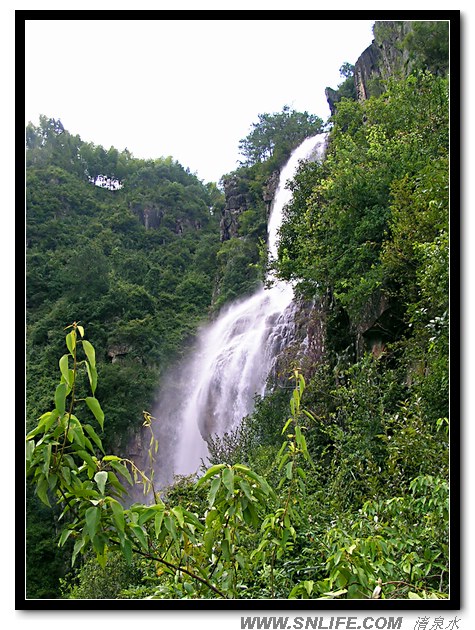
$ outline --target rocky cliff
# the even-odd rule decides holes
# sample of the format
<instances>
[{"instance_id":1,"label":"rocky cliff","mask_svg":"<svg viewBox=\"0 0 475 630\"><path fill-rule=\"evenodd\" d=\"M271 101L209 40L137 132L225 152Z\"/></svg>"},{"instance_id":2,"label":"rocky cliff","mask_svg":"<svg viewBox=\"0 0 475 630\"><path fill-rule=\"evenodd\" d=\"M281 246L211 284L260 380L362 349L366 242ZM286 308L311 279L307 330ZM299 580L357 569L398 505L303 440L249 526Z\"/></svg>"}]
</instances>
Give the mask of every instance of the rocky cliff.
<instances>
[{"instance_id":1,"label":"rocky cliff","mask_svg":"<svg viewBox=\"0 0 475 630\"><path fill-rule=\"evenodd\" d=\"M222 242L238 236L239 224L239 216L249 208L251 204L251 196L246 181L236 174L232 174L228 177L222 178L225 196L225 205L222 211L222 216L220 224L220 238Z\"/></svg>"},{"instance_id":2,"label":"rocky cliff","mask_svg":"<svg viewBox=\"0 0 475 630\"><path fill-rule=\"evenodd\" d=\"M411 71L412 63L408 49L404 44L407 37L413 29L413 22L405 21L376 21L373 28L374 40L361 54L354 65L354 83L357 100L365 100L372 96L381 94L384 80L392 76L405 76ZM335 107L342 97L341 90L327 87L325 93L331 114L335 114Z\"/></svg>"},{"instance_id":3,"label":"rocky cliff","mask_svg":"<svg viewBox=\"0 0 475 630\"><path fill-rule=\"evenodd\" d=\"M253 203L253 196L249 189L248 181L237 173L234 173L222 180L225 194L225 205L221 213L222 215L220 226L220 237L221 241L226 241L239 235L239 218L241 214L252 207ZM261 193L261 199L266 205L267 213L269 217L270 209L279 180L279 171L274 171L264 184Z\"/></svg>"},{"instance_id":4,"label":"rocky cliff","mask_svg":"<svg viewBox=\"0 0 475 630\"><path fill-rule=\"evenodd\" d=\"M381 82L392 76L406 76L410 71L410 65L409 52L403 44L405 38L412 29L412 23L401 21L383 21L375 23L373 31L375 38L370 46L363 52L355 63L354 76L355 87L358 100L364 100L381 92Z\"/></svg>"}]
</instances>

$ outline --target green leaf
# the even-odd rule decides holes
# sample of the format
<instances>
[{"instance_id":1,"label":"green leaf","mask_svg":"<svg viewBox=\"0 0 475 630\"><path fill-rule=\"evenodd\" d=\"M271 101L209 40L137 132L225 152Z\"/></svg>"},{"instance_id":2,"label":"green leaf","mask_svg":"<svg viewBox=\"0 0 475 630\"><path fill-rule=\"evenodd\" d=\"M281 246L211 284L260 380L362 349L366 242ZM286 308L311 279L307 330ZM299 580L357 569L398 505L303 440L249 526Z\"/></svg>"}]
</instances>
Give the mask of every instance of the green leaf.
<instances>
[{"instance_id":1,"label":"green leaf","mask_svg":"<svg viewBox=\"0 0 475 630\"><path fill-rule=\"evenodd\" d=\"M250 519L250 521L255 528L257 528L259 524L259 517L257 512L254 506L254 504L250 503L248 503L248 504L243 512L243 515L247 523L250 524L248 519Z\"/></svg>"},{"instance_id":2,"label":"green leaf","mask_svg":"<svg viewBox=\"0 0 475 630\"><path fill-rule=\"evenodd\" d=\"M198 481L196 485L197 485L197 487L201 485L207 480L221 470L226 467L226 464L216 464L218 465L211 466L206 472Z\"/></svg>"},{"instance_id":3,"label":"green leaf","mask_svg":"<svg viewBox=\"0 0 475 630\"><path fill-rule=\"evenodd\" d=\"M100 520L100 508L96 507L97 506L93 506L89 508L85 511L86 528L87 532L92 541L96 533Z\"/></svg>"},{"instance_id":4,"label":"green leaf","mask_svg":"<svg viewBox=\"0 0 475 630\"><path fill-rule=\"evenodd\" d=\"M183 528L184 524L184 517L182 508L180 506L176 506L171 509L171 510L176 517L178 523L181 528Z\"/></svg>"},{"instance_id":5,"label":"green leaf","mask_svg":"<svg viewBox=\"0 0 475 630\"><path fill-rule=\"evenodd\" d=\"M231 554L230 545L228 540L223 540L221 544L222 553L225 560L229 562L231 559Z\"/></svg>"},{"instance_id":6,"label":"green leaf","mask_svg":"<svg viewBox=\"0 0 475 630\"><path fill-rule=\"evenodd\" d=\"M302 409L303 413L311 420L314 422L316 420L314 415L312 413L305 409Z\"/></svg>"},{"instance_id":7,"label":"green leaf","mask_svg":"<svg viewBox=\"0 0 475 630\"><path fill-rule=\"evenodd\" d=\"M164 518L164 523L166 528L172 537L174 541L177 541L177 533L176 529L175 520L168 515Z\"/></svg>"},{"instance_id":8,"label":"green leaf","mask_svg":"<svg viewBox=\"0 0 475 630\"><path fill-rule=\"evenodd\" d=\"M230 495L231 497L234 492L234 471L230 468L225 468L223 471L222 478L224 486L227 488L228 492L228 498Z\"/></svg>"},{"instance_id":9,"label":"green leaf","mask_svg":"<svg viewBox=\"0 0 475 630\"><path fill-rule=\"evenodd\" d=\"M110 465L120 474L125 477L130 484L133 485L132 477L131 476L129 471L126 466L119 461L111 460L110 461ZM103 457L103 461L107 460Z\"/></svg>"},{"instance_id":10,"label":"green leaf","mask_svg":"<svg viewBox=\"0 0 475 630\"><path fill-rule=\"evenodd\" d=\"M70 388L72 384L70 381L70 372L68 363L69 361L69 356L71 355L66 354L64 355L63 355L59 361L59 365L61 373L66 383Z\"/></svg>"},{"instance_id":11,"label":"green leaf","mask_svg":"<svg viewBox=\"0 0 475 630\"><path fill-rule=\"evenodd\" d=\"M251 501L255 500L253 496L251 488L247 481L244 479L240 479L239 481L239 485L245 495L249 501Z\"/></svg>"},{"instance_id":12,"label":"green leaf","mask_svg":"<svg viewBox=\"0 0 475 630\"><path fill-rule=\"evenodd\" d=\"M292 416L294 416L296 415L295 400L294 398L291 398L289 402L291 412Z\"/></svg>"},{"instance_id":13,"label":"green leaf","mask_svg":"<svg viewBox=\"0 0 475 630\"><path fill-rule=\"evenodd\" d=\"M280 471L282 468L288 461L290 457L290 455L289 453L285 453L280 459L278 465L278 470Z\"/></svg>"},{"instance_id":14,"label":"green leaf","mask_svg":"<svg viewBox=\"0 0 475 630\"><path fill-rule=\"evenodd\" d=\"M65 406L66 398L68 391L68 386L64 383L60 383L57 387L55 393L55 407L59 412L59 414L63 414L65 411Z\"/></svg>"},{"instance_id":15,"label":"green leaf","mask_svg":"<svg viewBox=\"0 0 475 630\"><path fill-rule=\"evenodd\" d=\"M84 336L84 330L83 326L78 325L77 328L80 334L81 338L85 337Z\"/></svg>"},{"instance_id":16,"label":"green leaf","mask_svg":"<svg viewBox=\"0 0 475 630\"><path fill-rule=\"evenodd\" d=\"M296 434L296 440L298 445L302 451L306 460L310 461L310 456L308 452L306 440L305 436L301 431L300 427L296 426L295 430Z\"/></svg>"},{"instance_id":17,"label":"green leaf","mask_svg":"<svg viewBox=\"0 0 475 630\"><path fill-rule=\"evenodd\" d=\"M213 506L215 499L217 493L221 485L221 477L217 477L212 481L208 497L209 506L210 508Z\"/></svg>"},{"instance_id":18,"label":"green leaf","mask_svg":"<svg viewBox=\"0 0 475 630\"><path fill-rule=\"evenodd\" d=\"M71 563L72 566L74 566L75 561L78 554L82 549L85 545L86 541L84 537L83 535L83 537L77 540L74 546Z\"/></svg>"},{"instance_id":19,"label":"green leaf","mask_svg":"<svg viewBox=\"0 0 475 630\"><path fill-rule=\"evenodd\" d=\"M249 467L242 464L234 464L233 467L235 470L245 472L243 473L247 473L251 470L250 469Z\"/></svg>"},{"instance_id":20,"label":"green leaf","mask_svg":"<svg viewBox=\"0 0 475 630\"><path fill-rule=\"evenodd\" d=\"M92 459L91 455L84 450L78 449L77 452L78 456L82 458L92 469L96 470L97 468L97 463Z\"/></svg>"},{"instance_id":21,"label":"green leaf","mask_svg":"<svg viewBox=\"0 0 475 630\"><path fill-rule=\"evenodd\" d=\"M48 444L44 447L43 452L43 457L44 461L42 469L44 473L46 478L48 477L51 458L51 453L52 445Z\"/></svg>"},{"instance_id":22,"label":"green leaf","mask_svg":"<svg viewBox=\"0 0 475 630\"><path fill-rule=\"evenodd\" d=\"M71 529L64 529L61 534L60 539L58 545L60 547L64 546L65 543L69 537L73 532L73 530Z\"/></svg>"},{"instance_id":23,"label":"green leaf","mask_svg":"<svg viewBox=\"0 0 475 630\"><path fill-rule=\"evenodd\" d=\"M49 486L47 478L42 474L37 484L36 488L36 492L38 496L43 503L49 507L51 507L47 493Z\"/></svg>"},{"instance_id":24,"label":"green leaf","mask_svg":"<svg viewBox=\"0 0 475 630\"><path fill-rule=\"evenodd\" d=\"M124 486L120 483L118 478L114 472L112 471L108 471L108 480L111 485L118 491L120 495L126 494L126 490Z\"/></svg>"},{"instance_id":25,"label":"green leaf","mask_svg":"<svg viewBox=\"0 0 475 630\"><path fill-rule=\"evenodd\" d=\"M141 508L139 511L138 525L142 526L154 517L156 513L155 506L146 507L144 506L140 506Z\"/></svg>"},{"instance_id":26,"label":"green leaf","mask_svg":"<svg viewBox=\"0 0 475 630\"><path fill-rule=\"evenodd\" d=\"M214 537L214 531L211 529L207 529L204 535L204 544L206 552L208 556L211 556L213 548L215 538Z\"/></svg>"},{"instance_id":27,"label":"green leaf","mask_svg":"<svg viewBox=\"0 0 475 630\"><path fill-rule=\"evenodd\" d=\"M76 442L82 450L85 448L85 438L82 429L81 425L77 426L70 426L68 433L68 439L72 442Z\"/></svg>"},{"instance_id":28,"label":"green leaf","mask_svg":"<svg viewBox=\"0 0 475 630\"><path fill-rule=\"evenodd\" d=\"M143 528L137 525L130 525L131 529L133 533L139 542L142 547L145 551L148 551L147 537L146 533Z\"/></svg>"},{"instance_id":29,"label":"green leaf","mask_svg":"<svg viewBox=\"0 0 475 630\"><path fill-rule=\"evenodd\" d=\"M408 593L408 598L414 600L419 600L423 599L421 596L414 592L410 591Z\"/></svg>"},{"instance_id":30,"label":"green leaf","mask_svg":"<svg viewBox=\"0 0 475 630\"><path fill-rule=\"evenodd\" d=\"M104 453L104 449L103 448L101 439L99 437L92 426L86 423L83 427L94 442L99 449Z\"/></svg>"},{"instance_id":31,"label":"green leaf","mask_svg":"<svg viewBox=\"0 0 475 630\"><path fill-rule=\"evenodd\" d=\"M33 441L29 440L26 442L25 455L26 461L29 462L32 458L33 454L35 450L35 444Z\"/></svg>"},{"instance_id":32,"label":"green leaf","mask_svg":"<svg viewBox=\"0 0 475 630\"><path fill-rule=\"evenodd\" d=\"M119 532L123 534L125 530L125 521L124 512L123 508L118 501L113 499L110 501L110 505L113 517L114 522Z\"/></svg>"},{"instance_id":33,"label":"green leaf","mask_svg":"<svg viewBox=\"0 0 475 630\"><path fill-rule=\"evenodd\" d=\"M293 477L293 461L289 461L286 466L286 475L287 479L291 480Z\"/></svg>"},{"instance_id":34,"label":"green leaf","mask_svg":"<svg viewBox=\"0 0 475 630\"><path fill-rule=\"evenodd\" d=\"M160 533L164 515L164 511L163 510L158 512L155 516L154 523L155 531L155 535L158 540Z\"/></svg>"},{"instance_id":35,"label":"green leaf","mask_svg":"<svg viewBox=\"0 0 475 630\"><path fill-rule=\"evenodd\" d=\"M281 432L281 435L284 435L286 432L290 424L292 423L293 419L291 418L289 418L284 425L284 426Z\"/></svg>"},{"instance_id":36,"label":"green leaf","mask_svg":"<svg viewBox=\"0 0 475 630\"><path fill-rule=\"evenodd\" d=\"M91 388L93 394L94 394L97 386L97 372L96 368L92 368L88 362L86 362L86 368Z\"/></svg>"},{"instance_id":37,"label":"green leaf","mask_svg":"<svg viewBox=\"0 0 475 630\"><path fill-rule=\"evenodd\" d=\"M271 496L274 496L274 493L272 489L269 485L265 478L259 475L250 469L247 473L247 476L257 483L260 487L263 492Z\"/></svg>"},{"instance_id":38,"label":"green leaf","mask_svg":"<svg viewBox=\"0 0 475 630\"><path fill-rule=\"evenodd\" d=\"M125 540L121 541L121 546L123 554L127 564L131 566L132 560L132 545L131 541L127 538L123 538Z\"/></svg>"},{"instance_id":39,"label":"green leaf","mask_svg":"<svg viewBox=\"0 0 475 630\"><path fill-rule=\"evenodd\" d=\"M26 440L29 440L40 432L47 433L55 421L59 417L60 413L58 409L54 409L53 411L43 414L40 418L37 427L27 434Z\"/></svg>"},{"instance_id":40,"label":"green leaf","mask_svg":"<svg viewBox=\"0 0 475 630\"><path fill-rule=\"evenodd\" d=\"M62 476L65 483L68 488L71 484L71 471L69 467L67 466L62 466L61 469Z\"/></svg>"},{"instance_id":41,"label":"green leaf","mask_svg":"<svg viewBox=\"0 0 475 630\"><path fill-rule=\"evenodd\" d=\"M297 389L294 389L293 394L293 400L292 398L290 402L291 404L291 410L292 408L292 399L294 402L294 411L292 411L293 415L299 411L300 403L300 397L299 393Z\"/></svg>"},{"instance_id":42,"label":"green leaf","mask_svg":"<svg viewBox=\"0 0 475 630\"><path fill-rule=\"evenodd\" d=\"M82 343L86 356L91 367L94 370L96 367L95 349L94 348L90 342L86 340L83 340Z\"/></svg>"},{"instance_id":43,"label":"green leaf","mask_svg":"<svg viewBox=\"0 0 475 630\"><path fill-rule=\"evenodd\" d=\"M304 470L302 468L298 467L296 470L297 474L301 477L301 479L305 480L306 478L306 474Z\"/></svg>"},{"instance_id":44,"label":"green leaf","mask_svg":"<svg viewBox=\"0 0 475 630\"><path fill-rule=\"evenodd\" d=\"M104 495L105 493L105 488L108 477L108 475L106 471L98 471L94 476L94 480L95 480L101 494Z\"/></svg>"},{"instance_id":45,"label":"green leaf","mask_svg":"<svg viewBox=\"0 0 475 630\"><path fill-rule=\"evenodd\" d=\"M91 410L102 429L103 429L104 419L104 414L101 408L99 401L94 397L85 397L85 401L89 408Z\"/></svg>"},{"instance_id":46,"label":"green leaf","mask_svg":"<svg viewBox=\"0 0 475 630\"><path fill-rule=\"evenodd\" d=\"M66 344L70 352L74 357L76 345L76 334L75 330L72 330L66 337Z\"/></svg>"}]
</instances>

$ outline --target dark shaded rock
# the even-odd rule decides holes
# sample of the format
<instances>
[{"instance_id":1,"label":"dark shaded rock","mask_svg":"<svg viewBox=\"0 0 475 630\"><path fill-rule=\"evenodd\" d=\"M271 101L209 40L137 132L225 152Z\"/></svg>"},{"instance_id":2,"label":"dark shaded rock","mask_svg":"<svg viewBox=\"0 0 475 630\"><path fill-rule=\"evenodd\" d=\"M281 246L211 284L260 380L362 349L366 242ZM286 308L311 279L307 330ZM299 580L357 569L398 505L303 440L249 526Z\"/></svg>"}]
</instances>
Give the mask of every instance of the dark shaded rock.
<instances>
[{"instance_id":1,"label":"dark shaded rock","mask_svg":"<svg viewBox=\"0 0 475 630\"><path fill-rule=\"evenodd\" d=\"M406 21L376 21L374 27L375 38L372 43L360 56L355 64L354 77L357 99L361 101L382 93L384 81L393 76L407 77L411 70L411 63L408 49L403 44L405 38L412 29L412 22Z\"/></svg>"},{"instance_id":2,"label":"dark shaded rock","mask_svg":"<svg viewBox=\"0 0 475 630\"><path fill-rule=\"evenodd\" d=\"M335 90L329 87L325 88L325 94L327 102L329 106L332 117L335 114L336 110L335 104L341 100L341 95L338 90Z\"/></svg>"},{"instance_id":3,"label":"dark shaded rock","mask_svg":"<svg viewBox=\"0 0 475 630\"><path fill-rule=\"evenodd\" d=\"M222 211L222 216L220 224L220 238L222 242L231 238L238 236L239 224L239 216L249 208L251 196L247 188L247 183L241 178L235 174L222 180L225 194L225 205Z\"/></svg>"},{"instance_id":4,"label":"dark shaded rock","mask_svg":"<svg viewBox=\"0 0 475 630\"><path fill-rule=\"evenodd\" d=\"M135 203L131 208L132 213L136 216L146 229L154 228L155 229L159 228L162 222L164 215L164 210L155 204L151 204L144 206Z\"/></svg>"},{"instance_id":5,"label":"dark shaded rock","mask_svg":"<svg viewBox=\"0 0 475 630\"><path fill-rule=\"evenodd\" d=\"M355 64L354 75L354 79L357 98L360 101L368 99L370 96L370 83L376 77L380 78L380 64L382 56L380 48L373 42L360 56Z\"/></svg>"},{"instance_id":6,"label":"dark shaded rock","mask_svg":"<svg viewBox=\"0 0 475 630\"><path fill-rule=\"evenodd\" d=\"M119 360L119 359L124 357L131 352L131 347L126 344L115 344L109 348L107 354L113 364Z\"/></svg>"},{"instance_id":7,"label":"dark shaded rock","mask_svg":"<svg viewBox=\"0 0 475 630\"><path fill-rule=\"evenodd\" d=\"M362 357L365 351L370 351L374 354L379 354L383 351L386 344L396 339L400 334L404 328L403 315L403 310L399 303L392 300L381 289L374 292L371 298L366 304L356 321L352 322L351 328L356 337L356 353L357 357Z\"/></svg>"},{"instance_id":8,"label":"dark shaded rock","mask_svg":"<svg viewBox=\"0 0 475 630\"><path fill-rule=\"evenodd\" d=\"M277 188L279 184L280 172L279 170L275 170L268 179L264 187L263 192L263 199L266 204L267 213L269 216L271 206L274 199Z\"/></svg>"},{"instance_id":9,"label":"dark shaded rock","mask_svg":"<svg viewBox=\"0 0 475 630\"><path fill-rule=\"evenodd\" d=\"M293 311L292 316L289 320L289 341L276 359L271 377L271 381L282 386L288 385L288 377L296 365L307 380L311 378L320 365L326 360L326 349L328 306L326 298L317 297L313 300L296 300L293 305Z\"/></svg>"}]
</instances>

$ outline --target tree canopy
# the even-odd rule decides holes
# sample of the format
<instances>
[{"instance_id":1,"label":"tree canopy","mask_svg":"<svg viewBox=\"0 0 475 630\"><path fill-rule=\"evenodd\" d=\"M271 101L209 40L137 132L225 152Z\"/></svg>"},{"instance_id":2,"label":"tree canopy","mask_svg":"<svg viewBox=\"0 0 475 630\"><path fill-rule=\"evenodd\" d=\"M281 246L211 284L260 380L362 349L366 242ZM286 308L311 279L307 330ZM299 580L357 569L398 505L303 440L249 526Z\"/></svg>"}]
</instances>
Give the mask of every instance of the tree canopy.
<instances>
[{"instance_id":1,"label":"tree canopy","mask_svg":"<svg viewBox=\"0 0 475 630\"><path fill-rule=\"evenodd\" d=\"M281 112L271 114L267 113L259 114L257 123L252 124L250 133L239 142L239 149L244 158L243 165L250 166L256 163L268 160L274 156L276 150L282 155L286 156L307 137L317 134L321 131L323 123L322 119L307 112L299 112L286 105Z\"/></svg>"}]
</instances>

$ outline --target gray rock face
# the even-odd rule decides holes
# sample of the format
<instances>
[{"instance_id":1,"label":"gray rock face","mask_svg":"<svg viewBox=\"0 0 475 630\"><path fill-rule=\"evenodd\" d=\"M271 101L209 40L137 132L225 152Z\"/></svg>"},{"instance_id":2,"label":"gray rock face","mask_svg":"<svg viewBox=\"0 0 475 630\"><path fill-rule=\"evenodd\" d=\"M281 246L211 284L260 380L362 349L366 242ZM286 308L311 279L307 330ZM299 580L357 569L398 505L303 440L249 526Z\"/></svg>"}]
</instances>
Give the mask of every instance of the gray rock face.
<instances>
[{"instance_id":1,"label":"gray rock face","mask_svg":"<svg viewBox=\"0 0 475 630\"><path fill-rule=\"evenodd\" d=\"M335 113L336 109L335 104L341 100L341 96L339 92L329 87L325 88L325 94L327 102L329 106L332 117Z\"/></svg>"},{"instance_id":2,"label":"gray rock face","mask_svg":"<svg viewBox=\"0 0 475 630\"><path fill-rule=\"evenodd\" d=\"M355 64L354 75L355 86L358 100L362 101L381 92L380 82L392 76L405 76L411 71L411 66L408 49L401 44L412 28L412 22L406 21L380 21L375 23L374 32L375 38L372 43L360 56Z\"/></svg>"},{"instance_id":3,"label":"gray rock face","mask_svg":"<svg viewBox=\"0 0 475 630\"><path fill-rule=\"evenodd\" d=\"M130 345L124 344L115 344L108 348L108 356L113 364L118 361L125 356L130 353L131 349Z\"/></svg>"},{"instance_id":4,"label":"gray rock face","mask_svg":"<svg viewBox=\"0 0 475 630\"><path fill-rule=\"evenodd\" d=\"M222 216L220 224L220 240L224 241L237 236L239 227L239 215L248 209L250 204L250 195L247 189L247 183L236 175L231 176L223 179L223 183L225 196L225 206L222 212Z\"/></svg>"},{"instance_id":5,"label":"gray rock face","mask_svg":"<svg viewBox=\"0 0 475 630\"><path fill-rule=\"evenodd\" d=\"M240 215L252 206L252 196L248 189L247 182L236 173L222 180L225 194L225 203L220 224L220 236L222 242L238 236ZM266 204L268 216L279 181L279 171L274 171L267 181L263 188L262 194L262 198Z\"/></svg>"},{"instance_id":6,"label":"gray rock face","mask_svg":"<svg viewBox=\"0 0 475 630\"><path fill-rule=\"evenodd\" d=\"M271 175L267 181L263 191L263 199L266 204L267 209L267 213L269 214L271 205L274 199L275 194L279 183L280 172L276 169Z\"/></svg>"},{"instance_id":7,"label":"gray rock face","mask_svg":"<svg viewBox=\"0 0 475 630\"><path fill-rule=\"evenodd\" d=\"M376 77L380 78L380 64L382 56L380 48L373 42L360 56L355 64L354 77L356 92L358 100L361 101L368 99L370 95L370 81Z\"/></svg>"}]
</instances>

